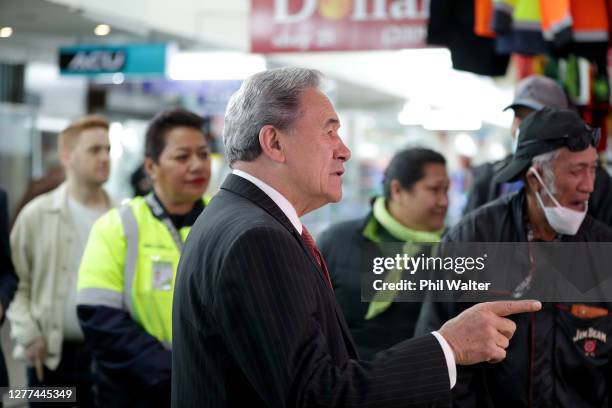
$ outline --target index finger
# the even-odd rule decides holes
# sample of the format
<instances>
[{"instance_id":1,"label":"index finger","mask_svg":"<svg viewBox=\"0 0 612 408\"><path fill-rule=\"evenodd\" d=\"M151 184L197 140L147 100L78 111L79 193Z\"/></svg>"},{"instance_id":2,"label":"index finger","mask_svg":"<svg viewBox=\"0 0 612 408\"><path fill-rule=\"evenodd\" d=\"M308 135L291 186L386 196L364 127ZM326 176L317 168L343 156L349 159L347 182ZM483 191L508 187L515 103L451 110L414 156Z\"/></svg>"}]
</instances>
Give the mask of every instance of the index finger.
<instances>
[{"instance_id":1,"label":"index finger","mask_svg":"<svg viewBox=\"0 0 612 408\"><path fill-rule=\"evenodd\" d=\"M483 307L499 316L507 316L519 313L534 312L539 311L542 306L541 302L534 300L522 300L518 301L495 301L484 303Z\"/></svg>"}]
</instances>

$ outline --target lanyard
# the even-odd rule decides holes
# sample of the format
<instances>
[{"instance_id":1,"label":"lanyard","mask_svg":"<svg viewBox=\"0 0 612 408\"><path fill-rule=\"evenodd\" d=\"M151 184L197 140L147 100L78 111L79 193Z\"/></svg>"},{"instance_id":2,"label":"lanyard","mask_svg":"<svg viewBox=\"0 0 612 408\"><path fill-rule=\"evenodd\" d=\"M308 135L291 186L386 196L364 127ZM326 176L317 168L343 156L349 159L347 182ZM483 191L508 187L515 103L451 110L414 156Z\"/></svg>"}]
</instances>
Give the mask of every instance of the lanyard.
<instances>
[{"instance_id":1,"label":"lanyard","mask_svg":"<svg viewBox=\"0 0 612 408\"><path fill-rule=\"evenodd\" d=\"M181 253L183 244L179 233L166 212L153 193L149 193L145 198L148 205L155 216L159 218L166 227L171 235L174 241L176 246Z\"/></svg>"}]
</instances>

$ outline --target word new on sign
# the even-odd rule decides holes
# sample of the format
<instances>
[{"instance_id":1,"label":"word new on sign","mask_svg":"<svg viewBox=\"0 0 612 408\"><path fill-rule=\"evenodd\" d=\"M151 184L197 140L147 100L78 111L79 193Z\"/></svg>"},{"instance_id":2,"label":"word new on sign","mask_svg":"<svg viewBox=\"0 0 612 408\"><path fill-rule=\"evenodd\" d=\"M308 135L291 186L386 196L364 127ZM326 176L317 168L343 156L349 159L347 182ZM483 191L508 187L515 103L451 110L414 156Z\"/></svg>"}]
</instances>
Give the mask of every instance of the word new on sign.
<instances>
[{"instance_id":1,"label":"word new on sign","mask_svg":"<svg viewBox=\"0 0 612 408\"><path fill-rule=\"evenodd\" d=\"M426 24L429 14L429 0L252 0L251 17L251 51L259 53L318 51L347 51L393 49L423 47L425 43L426 31Z\"/></svg>"}]
</instances>

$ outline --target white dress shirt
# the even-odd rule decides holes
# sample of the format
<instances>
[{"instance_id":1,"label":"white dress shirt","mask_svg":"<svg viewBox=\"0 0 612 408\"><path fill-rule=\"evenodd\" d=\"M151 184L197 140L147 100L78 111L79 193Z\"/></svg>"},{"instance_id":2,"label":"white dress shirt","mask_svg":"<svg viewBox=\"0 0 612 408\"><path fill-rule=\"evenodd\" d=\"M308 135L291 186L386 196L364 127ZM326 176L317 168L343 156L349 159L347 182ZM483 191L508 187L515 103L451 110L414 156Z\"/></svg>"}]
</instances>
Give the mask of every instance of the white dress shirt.
<instances>
[{"instance_id":1,"label":"white dress shirt","mask_svg":"<svg viewBox=\"0 0 612 408\"><path fill-rule=\"evenodd\" d=\"M291 203L280 193L268 184L248 173L237 169L233 169L232 173L245 179L253 183L271 198L287 217L291 223L301 236L303 227L295 209ZM447 341L437 331L431 332L439 342L443 351L446 361L449 374L450 386L451 388L455 387L457 374L456 365L453 351Z\"/></svg>"}]
</instances>

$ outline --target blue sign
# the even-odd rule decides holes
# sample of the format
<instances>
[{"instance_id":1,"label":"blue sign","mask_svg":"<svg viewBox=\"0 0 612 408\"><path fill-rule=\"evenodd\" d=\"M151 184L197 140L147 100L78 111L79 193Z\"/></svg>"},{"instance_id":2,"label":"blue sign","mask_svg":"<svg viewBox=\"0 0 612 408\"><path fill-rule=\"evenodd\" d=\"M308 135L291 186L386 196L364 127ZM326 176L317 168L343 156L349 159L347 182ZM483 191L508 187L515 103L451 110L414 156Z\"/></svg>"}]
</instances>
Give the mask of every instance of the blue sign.
<instances>
[{"instance_id":1,"label":"blue sign","mask_svg":"<svg viewBox=\"0 0 612 408\"><path fill-rule=\"evenodd\" d=\"M167 61L167 44L161 43L159 44L137 44L115 45L84 45L65 47L60 48L59 54L60 74L65 75L90 75L120 73L128 75L164 75Z\"/></svg>"}]
</instances>

